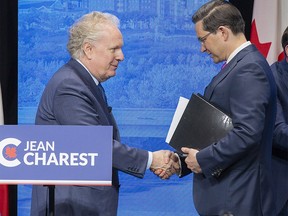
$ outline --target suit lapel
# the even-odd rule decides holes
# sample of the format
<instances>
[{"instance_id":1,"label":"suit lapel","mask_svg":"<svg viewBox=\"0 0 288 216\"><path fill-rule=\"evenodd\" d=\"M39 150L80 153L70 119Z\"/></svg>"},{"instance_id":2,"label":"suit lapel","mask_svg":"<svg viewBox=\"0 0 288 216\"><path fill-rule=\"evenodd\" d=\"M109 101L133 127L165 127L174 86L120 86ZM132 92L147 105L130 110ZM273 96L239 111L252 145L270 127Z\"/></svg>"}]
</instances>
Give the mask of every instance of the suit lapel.
<instances>
[{"instance_id":1,"label":"suit lapel","mask_svg":"<svg viewBox=\"0 0 288 216\"><path fill-rule=\"evenodd\" d=\"M253 51L255 47L250 45L249 45L238 53L216 76L215 75L209 85L206 87L205 92L204 94L207 99L210 100L213 94L214 90L219 83L224 79L225 79L230 72L237 66L238 62L242 60L245 55L247 55L247 53Z\"/></svg>"},{"instance_id":2,"label":"suit lapel","mask_svg":"<svg viewBox=\"0 0 288 216\"><path fill-rule=\"evenodd\" d=\"M100 89L95 83L91 76L81 64L74 59L71 59L68 63L68 65L75 69L73 70L77 75L84 83L90 90L105 112L106 116L109 116L109 110L105 101L102 95L102 93ZM109 122L111 123L110 120Z\"/></svg>"},{"instance_id":3,"label":"suit lapel","mask_svg":"<svg viewBox=\"0 0 288 216\"><path fill-rule=\"evenodd\" d=\"M95 83L91 76L81 64L74 59L71 59L68 63L68 65L74 68L74 71L78 76L90 90L98 102L100 102L101 106L108 112L108 109L105 101L103 98L102 93L100 89Z\"/></svg>"},{"instance_id":4,"label":"suit lapel","mask_svg":"<svg viewBox=\"0 0 288 216\"><path fill-rule=\"evenodd\" d=\"M108 107L102 95L102 93L99 86L96 85L94 81L90 75L82 65L74 59L71 59L67 64L75 70L73 70L77 75L91 91L95 98L100 104L103 109L106 118L110 125L114 126L113 127L113 138L120 141L120 138L118 128L115 120L111 111L111 108Z\"/></svg>"},{"instance_id":5,"label":"suit lapel","mask_svg":"<svg viewBox=\"0 0 288 216\"><path fill-rule=\"evenodd\" d=\"M229 73L232 69L233 68L234 68L236 64L235 63L231 64L233 62L229 62L229 64L228 64L215 76L213 78L209 85L206 87L205 92L204 94L207 99L210 100L213 94L215 88Z\"/></svg>"}]
</instances>

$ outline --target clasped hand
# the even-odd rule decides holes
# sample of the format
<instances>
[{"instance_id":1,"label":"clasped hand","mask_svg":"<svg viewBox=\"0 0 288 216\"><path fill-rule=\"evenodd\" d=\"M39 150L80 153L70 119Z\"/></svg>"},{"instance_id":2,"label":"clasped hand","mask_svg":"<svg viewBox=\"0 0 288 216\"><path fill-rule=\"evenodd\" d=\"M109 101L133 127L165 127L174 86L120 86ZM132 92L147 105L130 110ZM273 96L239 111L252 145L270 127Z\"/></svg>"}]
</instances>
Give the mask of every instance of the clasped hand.
<instances>
[{"instance_id":1,"label":"clasped hand","mask_svg":"<svg viewBox=\"0 0 288 216\"><path fill-rule=\"evenodd\" d=\"M171 151L167 150L161 150L153 152L153 160L150 169L154 174L158 176L162 179L168 179L174 174L179 173L180 169L179 161L177 155Z\"/></svg>"},{"instance_id":2,"label":"clasped hand","mask_svg":"<svg viewBox=\"0 0 288 216\"><path fill-rule=\"evenodd\" d=\"M197 160L196 155L199 151L195 149L183 147L182 146L181 151L186 154L187 154L187 156L185 160L185 162L187 165L187 166L192 172L197 173L201 173L202 171L200 166Z\"/></svg>"}]
</instances>

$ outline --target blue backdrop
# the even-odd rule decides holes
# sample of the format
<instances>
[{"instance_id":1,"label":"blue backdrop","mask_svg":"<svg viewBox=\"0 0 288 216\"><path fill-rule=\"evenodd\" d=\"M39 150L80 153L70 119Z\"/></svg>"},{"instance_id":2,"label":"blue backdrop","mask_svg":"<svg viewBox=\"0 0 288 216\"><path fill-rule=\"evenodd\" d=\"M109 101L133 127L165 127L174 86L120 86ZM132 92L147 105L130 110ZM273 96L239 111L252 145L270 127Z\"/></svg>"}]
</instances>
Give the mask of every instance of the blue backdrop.
<instances>
[{"instance_id":1,"label":"blue backdrop","mask_svg":"<svg viewBox=\"0 0 288 216\"><path fill-rule=\"evenodd\" d=\"M203 93L205 87L219 69L208 56L200 52L200 45L197 40L191 18L191 14L208 0L74 0L19 0L19 18L18 22L19 36L18 42L19 46L18 100L19 124L33 124L38 103L47 82L54 72L68 60L69 56L66 50L67 34L69 27L84 14L94 10L110 12L116 15L121 21L121 29L124 39L123 51L126 59L120 65L117 71L117 76L104 83L104 87L107 94L109 103L113 108L113 112L118 123L123 143L152 151L162 149L170 149L165 140L178 100L179 96L190 97L193 92ZM193 175L180 179L174 175L170 180L162 181L148 171L143 180L121 173L120 178L121 183L118 216L137 216L172 215L198 215L194 208L192 197L192 181ZM18 191L18 215L25 216L30 214L31 185L21 185Z\"/></svg>"}]
</instances>

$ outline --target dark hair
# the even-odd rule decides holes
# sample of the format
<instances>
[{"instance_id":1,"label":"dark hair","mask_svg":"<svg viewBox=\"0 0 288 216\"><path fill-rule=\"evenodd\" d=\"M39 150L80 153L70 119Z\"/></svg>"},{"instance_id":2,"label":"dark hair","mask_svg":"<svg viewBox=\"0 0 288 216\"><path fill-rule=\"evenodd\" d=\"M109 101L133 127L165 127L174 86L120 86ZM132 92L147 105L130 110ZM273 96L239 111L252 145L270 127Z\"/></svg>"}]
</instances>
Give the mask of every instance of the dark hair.
<instances>
[{"instance_id":1,"label":"dark hair","mask_svg":"<svg viewBox=\"0 0 288 216\"><path fill-rule=\"evenodd\" d=\"M283 33L281 41L284 52L285 54L285 48L288 44L288 27L286 27L285 31Z\"/></svg>"},{"instance_id":2,"label":"dark hair","mask_svg":"<svg viewBox=\"0 0 288 216\"><path fill-rule=\"evenodd\" d=\"M225 26L229 28L230 28L233 33L233 34L244 33L245 31L245 23L243 18L239 10L234 6L230 3L224 0L213 0L208 2L199 8L192 17L192 21L194 24L202 20L203 22L203 30L211 32L215 32L219 26Z\"/></svg>"}]
</instances>

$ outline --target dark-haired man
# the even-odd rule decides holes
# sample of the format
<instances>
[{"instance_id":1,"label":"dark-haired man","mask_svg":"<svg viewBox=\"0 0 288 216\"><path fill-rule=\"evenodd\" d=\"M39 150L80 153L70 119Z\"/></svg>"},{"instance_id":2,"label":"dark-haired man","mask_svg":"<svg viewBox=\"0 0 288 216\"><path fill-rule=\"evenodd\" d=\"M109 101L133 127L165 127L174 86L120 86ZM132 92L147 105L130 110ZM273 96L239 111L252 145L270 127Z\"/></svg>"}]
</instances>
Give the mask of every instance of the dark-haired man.
<instances>
[{"instance_id":1,"label":"dark-haired man","mask_svg":"<svg viewBox=\"0 0 288 216\"><path fill-rule=\"evenodd\" d=\"M276 86L268 63L255 46L246 40L244 33L245 23L238 9L226 0L213 0L205 4L193 15L192 19L201 48L201 52L207 53L215 63L226 62L226 66L215 76L205 90L204 97L213 104L232 117L233 128L224 138L199 151L195 149L187 148L181 150L189 156L181 158L182 166L182 175L194 172L193 192L195 207L200 215L220 215L224 212L237 216L270 216L275 215L275 206L272 189L271 172L272 139L276 112Z\"/></svg>"}]
</instances>

